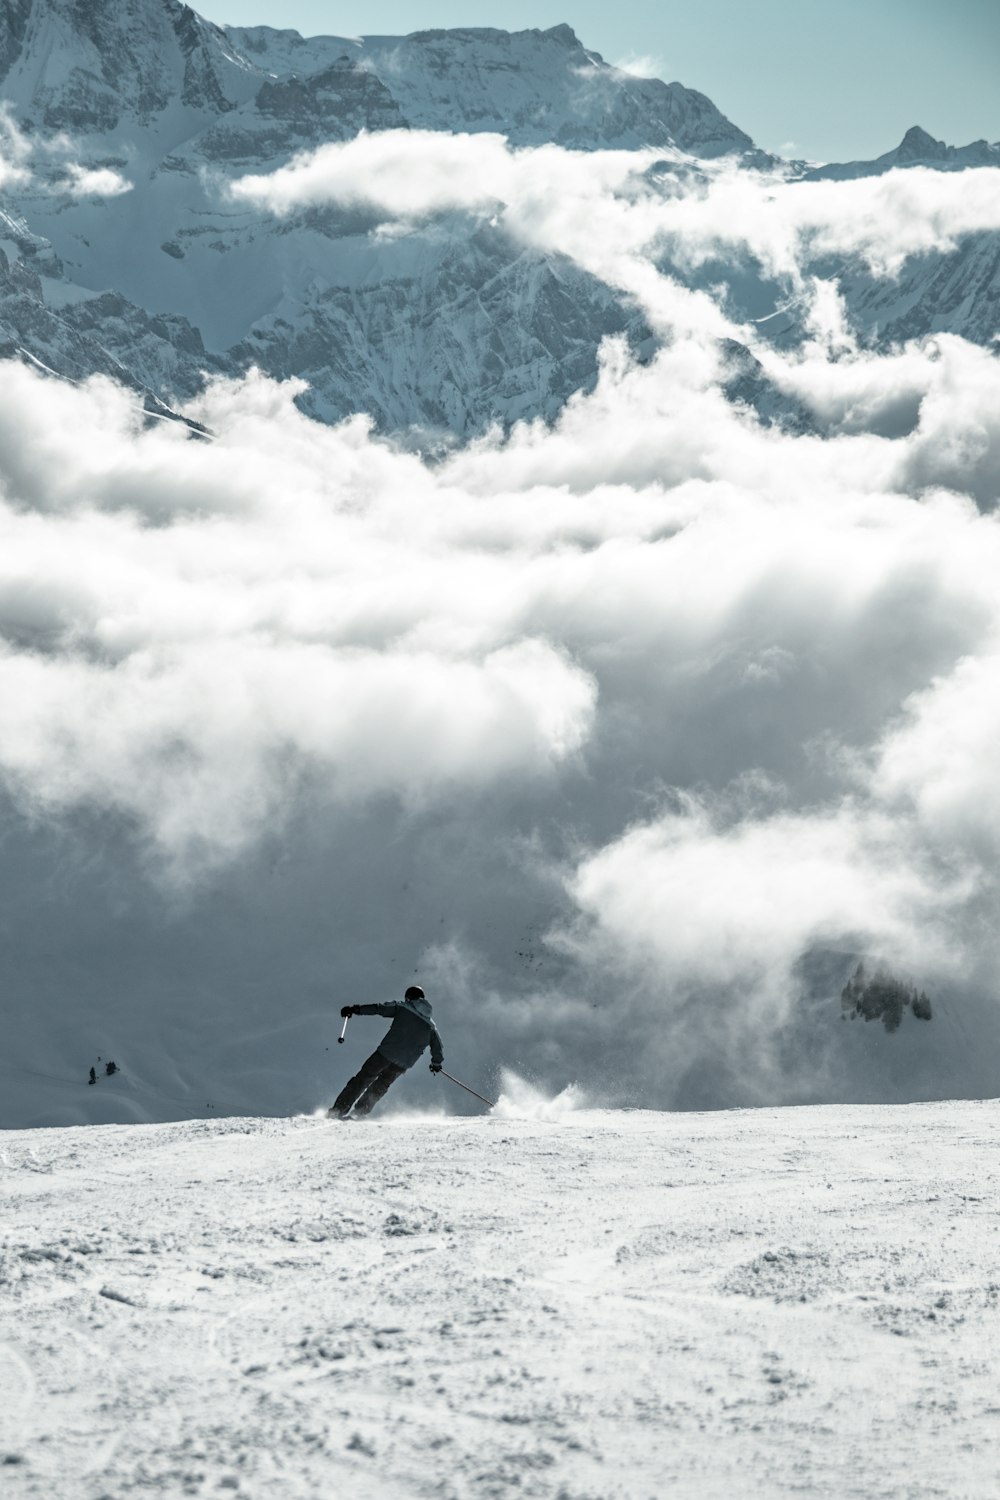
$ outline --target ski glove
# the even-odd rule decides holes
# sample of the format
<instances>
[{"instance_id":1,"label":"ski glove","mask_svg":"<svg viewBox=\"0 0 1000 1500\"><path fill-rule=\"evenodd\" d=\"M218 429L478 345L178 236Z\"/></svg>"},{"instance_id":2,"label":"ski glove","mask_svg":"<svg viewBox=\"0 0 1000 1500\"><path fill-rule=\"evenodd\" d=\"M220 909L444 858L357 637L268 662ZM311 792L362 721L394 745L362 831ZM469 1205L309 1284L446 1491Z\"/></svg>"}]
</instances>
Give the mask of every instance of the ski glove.
<instances>
[{"instance_id":1,"label":"ski glove","mask_svg":"<svg viewBox=\"0 0 1000 1500\"><path fill-rule=\"evenodd\" d=\"M430 1063L430 1071L435 1074L441 1073L442 1069L442 1064Z\"/></svg>"},{"instance_id":2,"label":"ski glove","mask_svg":"<svg viewBox=\"0 0 1000 1500\"><path fill-rule=\"evenodd\" d=\"M343 1018L346 1018L355 1015L357 1012L357 1007L349 1005L347 1006L343 1006L340 1013Z\"/></svg>"}]
</instances>

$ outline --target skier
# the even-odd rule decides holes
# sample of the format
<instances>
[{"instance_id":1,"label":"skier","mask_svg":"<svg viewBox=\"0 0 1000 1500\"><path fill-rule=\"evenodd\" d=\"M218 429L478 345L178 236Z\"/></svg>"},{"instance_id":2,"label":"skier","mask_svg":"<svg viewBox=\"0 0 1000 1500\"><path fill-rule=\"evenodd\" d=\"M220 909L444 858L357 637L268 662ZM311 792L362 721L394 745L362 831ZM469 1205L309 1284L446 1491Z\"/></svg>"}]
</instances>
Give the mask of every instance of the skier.
<instances>
[{"instance_id":1,"label":"skier","mask_svg":"<svg viewBox=\"0 0 1000 1500\"><path fill-rule=\"evenodd\" d=\"M341 1010L342 1018L357 1015L379 1015L392 1019L392 1025L377 1048L345 1086L328 1112L329 1118L345 1118L353 1108L356 1115L366 1115L400 1076L415 1063L429 1044L431 1051L430 1072L440 1073L443 1063L443 1050L440 1035L431 1016L431 1006L420 986L409 986L402 1002L345 1006Z\"/></svg>"}]
</instances>

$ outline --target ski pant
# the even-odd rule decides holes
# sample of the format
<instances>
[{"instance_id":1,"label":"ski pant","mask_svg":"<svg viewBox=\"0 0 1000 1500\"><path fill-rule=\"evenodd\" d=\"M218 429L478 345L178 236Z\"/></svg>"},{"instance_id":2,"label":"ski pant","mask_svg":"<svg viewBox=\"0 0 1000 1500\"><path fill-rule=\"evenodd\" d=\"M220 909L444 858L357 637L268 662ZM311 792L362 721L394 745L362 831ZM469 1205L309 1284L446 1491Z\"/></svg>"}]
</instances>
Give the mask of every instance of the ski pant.
<instances>
[{"instance_id":1,"label":"ski pant","mask_svg":"<svg viewBox=\"0 0 1000 1500\"><path fill-rule=\"evenodd\" d=\"M354 1105L356 1114L367 1114L384 1095L388 1089L406 1070L385 1057L380 1051L376 1050L362 1065L358 1073L348 1080L333 1105L333 1110L340 1114L347 1114Z\"/></svg>"}]
</instances>

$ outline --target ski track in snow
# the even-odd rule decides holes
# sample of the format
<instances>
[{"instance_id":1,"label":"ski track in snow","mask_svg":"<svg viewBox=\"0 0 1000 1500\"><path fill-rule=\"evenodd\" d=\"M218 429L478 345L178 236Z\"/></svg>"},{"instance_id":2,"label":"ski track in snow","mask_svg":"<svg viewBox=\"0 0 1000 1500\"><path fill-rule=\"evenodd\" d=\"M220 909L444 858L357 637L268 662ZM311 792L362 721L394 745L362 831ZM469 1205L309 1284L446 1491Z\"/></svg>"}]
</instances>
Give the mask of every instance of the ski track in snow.
<instances>
[{"instance_id":1,"label":"ski track in snow","mask_svg":"<svg viewBox=\"0 0 1000 1500\"><path fill-rule=\"evenodd\" d=\"M671 1115L580 1111L557 1120L394 1116L343 1126L307 1117L9 1132L0 1141L4 1218L0 1272L0 1485L5 1499L112 1500L136 1494L273 1496L542 1497L553 1500L767 1497L994 1497L1000 1490L997 1150L1000 1103L984 1102Z\"/></svg>"}]
</instances>

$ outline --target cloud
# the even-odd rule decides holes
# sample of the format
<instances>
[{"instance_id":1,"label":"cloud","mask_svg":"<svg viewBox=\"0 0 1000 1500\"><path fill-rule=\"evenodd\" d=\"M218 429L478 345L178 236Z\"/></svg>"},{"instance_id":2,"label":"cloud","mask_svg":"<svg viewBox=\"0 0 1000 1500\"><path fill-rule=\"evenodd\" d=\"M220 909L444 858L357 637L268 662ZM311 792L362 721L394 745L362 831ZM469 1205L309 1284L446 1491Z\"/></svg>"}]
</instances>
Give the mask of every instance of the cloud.
<instances>
[{"instance_id":1,"label":"cloud","mask_svg":"<svg viewBox=\"0 0 1000 1500\"><path fill-rule=\"evenodd\" d=\"M477 600L454 586L447 560L429 559L425 585L406 585L415 537L391 534L406 475L419 479L419 464L382 451L383 481L358 467L371 447L362 423L326 434L297 413L289 393L222 386L206 402L217 420L246 392L231 444L225 432L214 445L188 443L170 426L144 431L131 400L104 380L76 389L52 384L17 364L3 367L9 437L20 425L19 454L2 467L12 550L0 574L0 626L10 645L0 658L0 693L10 708L0 728L0 766L34 807L52 810L90 798L134 816L172 862L227 855L280 816L280 805L296 776L322 777L330 799L393 793L410 802L507 777L544 776L584 742L593 712L593 682L566 654L540 637L495 620L476 625ZM269 405L271 426L263 443L250 440L247 418ZM356 513L358 483L370 488L371 530ZM490 582L491 569L473 556L468 590ZM74 538L71 571L60 546L48 557L49 539ZM327 552L333 569L316 565L316 548Z\"/></svg>"},{"instance_id":2,"label":"cloud","mask_svg":"<svg viewBox=\"0 0 1000 1500\"><path fill-rule=\"evenodd\" d=\"M881 796L890 807L912 807L925 837L932 846L943 850L964 849L986 868L994 865L1000 852L1000 773L993 750L1000 727L1000 654L988 647L983 654L962 658L949 673L943 674L907 699L902 720L882 744L873 780Z\"/></svg>"},{"instance_id":3,"label":"cloud","mask_svg":"<svg viewBox=\"0 0 1000 1500\"><path fill-rule=\"evenodd\" d=\"M766 177L751 177L745 185L733 171L721 177L703 199L689 198L679 216L683 223L671 229L682 245L693 242L705 256L745 244L770 273L790 274L798 261L831 255L857 255L878 275L895 276L908 256L954 250L963 235L1000 227L1000 198L994 169L980 169L967 173L940 173L919 167L849 182L768 181Z\"/></svg>"},{"instance_id":4,"label":"cloud","mask_svg":"<svg viewBox=\"0 0 1000 1500\"><path fill-rule=\"evenodd\" d=\"M307 643L259 642L250 635L131 651L112 663L21 651L0 656L0 692L10 708L0 729L0 765L36 811L54 812L86 800L132 815L170 861L210 865L280 824L283 803L300 779L321 778L330 800L361 800L390 792L410 803L501 780L543 775L583 743L593 711L590 682L542 641L524 640L476 659L453 659L405 648L377 652ZM58 611L39 589L30 603L58 639ZM23 587L20 597L0 596L0 608L20 626L25 617Z\"/></svg>"},{"instance_id":5,"label":"cloud","mask_svg":"<svg viewBox=\"0 0 1000 1500\"><path fill-rule=\"evenodd\" d=\"M626 54L615 62L614 66L621 71L640 78L649 79L657 79L662 78L664 70L663 62L659 57L649 54L639 54L631 52Z\"/></svg>"},{"instance_id":6,"label":"cloud","mask_svg":"<svg viewBox=\"0 0 1000 1500\"><path fill-rule=\"evenodd\" d=\"M946 334L881 353L858 344L833 281L817 278L813 255L856 255L888 277L900 259L998 222L993 173L887 175L870 184L799 184L720 169L695 182L674 165L651 183L645 153L513 152L499 137L445 138L411 131L330 147L237 191L277 212L316 202L366 202L392 223L440 213L499 214L518 241L574 259L638 300L663 337L641 360L619 338L605 341L596 389L573 398L554 424L522 423L425 462L359 418L326 429L300 414L297 382L215 381L188 409L213 435L197 441L178 425L147 427L132 398L103 379L70 388L10 362L0 368L0 777L31 853L11 900L38 886L48 838L80 861L74 920L102 901L166 942L165 896L200 967L227 975L252 930L256 963L292 996L309 988L318 951L367 996L418 968L433 977L462 1046L600 1096L699 1104L953 1091L969 1080L998 1011L990 989L1000 812L997 776L1000 358ZM885 958L939 995L974 997L984 1030L971 1045L957 1024L900 1043L913 1070L899 1079L838 1013L843 971L862 954ZM803 296L809 330L799 349L772 347L728 318L723 297L689 289L662 270L668 250L676 266L747 253ZM809 410L815 430L785 431L726 399L723 334L747 341L773 385Z\"/></svg>"},{"instance_id":7,"label":"cloud","mask_svg":"<svg viewBox=\"0 0 1000 1500\"><path fill-rule=\"evenodd\" d=\"M739 1012L745 1035L787 1019L797 964L812 948L829 946L871 952L906 968L940 964L948 949L948 914L968 900L975 886L969 872L947 879L921 851L912 827L882 810L850 798L819 808L791 812L745 796L738 799L681 795L678 806L632 828L579 865L572 875L572 895L587 922L578 928L571 945L581 957L658 984L666 1006L680 1009L706 990L716 996L715 1025L723 1031L729 1018L718 1013L727 1003Z\"/></svg>"},{"instance_id":8,"label":"cloud","mask_svg":"<svg viewBox=\"0 0 1000 1500\"><path fill-rule=\"evenodd\" d=\"M112 197L119 196L132 190L133 185L118 172L111 168L86 168L76 163L69 163L66 170L67 174L64 185L66 191L73 197Z\"/></svg>"},{"instance_id":9,"label":"cloud","mask_svg":"<svg viewBox=\"0 0 1000 1500\"><path fill-rule=\"evenodd\" d=\"M419 217L452 209L481 207L503 196L514 180L516 155L501 135L454 135L424 131L397 130L374 134L364 131L350 141L333 143L295 157L290 164L270 174L250 174L234 182L229 190L234 201L253 203L285 215L300 208L333 202L367 206L392 212L395 217Z\"/></svg>"},{"instance_id":10,"label":"cloud","mask_svg":"<svg viewBox=\"0 0 1000 1500\"><path fill-rule=\"evenodd\" d=\"M29 164L31 153L31 146L27 137L20 131L8 102L0 102L0 189L5 190L22 185L31 179Z\"/></svg>"},{"instance_id":11,"label":"cloud","mask_svg":"<svg viewBox=\"0 0 1000 1500\"><path fill-rule=\"evenodd\" d=\"M217 382L191 410L216 436L193 442L176 427L145 428L131 398L102 379L68 388L17 365L3 365L2 553L0 769L17 800L37 818L95 805L126 819L172 881L203 876L280 832L304 803L329 820L392 800L411 815L468 818L525 838L548 805L582 849L530 858L531 880L562 882L591 936L555 942L589 975L630 971L651 989L669 981L687 995L741 985L780 1013L792 1004L788 976L811 945L833 942L939 965L949 942L928 939L934 924L954 941L967 891L952 869L935 875L941 840L921 806L941 806L942 754L912 745L951 715L914 707L988 647L997 626L995 525L966 499L906 489L926 440L921 421L894 440L859 431L856 404L834 438L801 438L762 429L719 395L717 361L689 338L642 367L610 345L596 392L573 402L553 429L534 425L472 444L431 468L374 436L360 419L326 430L296 411L294 383ZM858 393L901 384L923 406L948 388L956 453L984 421L976 391L995 373L995 357L956 342L943 359L916 347L886 361L860 356L848 367ZM992 786L992 721L964 738ZM683 812L641 811L669 785L688 788ZM982 836L952 818L972 861ZM473 812L485 794L506 816ZM961 766L955 784L978 785Z\"/></svg>"}]
</instances>

